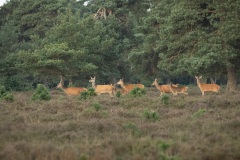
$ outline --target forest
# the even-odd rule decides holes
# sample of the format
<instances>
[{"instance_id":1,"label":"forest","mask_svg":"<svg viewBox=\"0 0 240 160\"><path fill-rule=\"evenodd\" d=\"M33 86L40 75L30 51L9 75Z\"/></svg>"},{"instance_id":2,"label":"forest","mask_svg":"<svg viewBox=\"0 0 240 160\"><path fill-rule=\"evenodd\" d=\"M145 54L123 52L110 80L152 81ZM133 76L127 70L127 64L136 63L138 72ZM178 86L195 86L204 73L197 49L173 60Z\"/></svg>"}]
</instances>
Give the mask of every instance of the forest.
<instances>
[{"instance_id":1,"label":"forest","mask_svg":"<svg viewBox=\"0 0 240 160\"><path fill-rule=\"evenodd\" d=\"M240 2L233 0L226 1L198 0L189 1L163 0L59 0L48 1L44 0L10 0L0 8L0 69L0 84L11 90L17 91L28 90L40 83L52 88L60 81L59 77L63 76L67 85L80 86L89 86L88 80L90 76L96 76L99 84L115 83L119 78L124 78L126 82L133 83L140 82L147 86L157 77L160 83L170 82L184 84L196 84L194 76L202 75L206 82L227 85L227 91L235 91L239 80L240 54Z\"/></svg>"}]
</instances>

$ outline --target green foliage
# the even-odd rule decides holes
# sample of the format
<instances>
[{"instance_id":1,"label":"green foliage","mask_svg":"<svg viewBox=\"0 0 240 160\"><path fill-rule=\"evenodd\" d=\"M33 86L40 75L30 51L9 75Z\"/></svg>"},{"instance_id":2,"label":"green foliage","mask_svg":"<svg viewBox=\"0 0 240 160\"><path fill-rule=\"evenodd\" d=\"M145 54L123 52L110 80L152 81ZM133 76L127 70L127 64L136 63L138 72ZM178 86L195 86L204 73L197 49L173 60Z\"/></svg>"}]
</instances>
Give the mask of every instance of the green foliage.
<instances>
[{"instance_id":1,"label":"green foliage","mask_svg":"<svg viewBox=\"0 0 240 160\"><path fill-rule=\"evenodd\" d=\"M133 123L129 123L125 125L124 124L124 128L130 130L132 135L136 136L137 137L141 136L142 133L141 132L139 128Z\"/></svg>"},{"instance_id":2,"label":"green foliage","mask_svg":"<svg viewBox=\"0 0 240 160\"><path fill-rule=\"evenodd\" d=\"M14 100L14 98L12 94L6 90L5 86L0 86L0 99L7 100L5 101L10 101L10 102Z\"/></svg>"},{"instance_id":3,"label":"green foliage","mask_svg":"<svg viewBox=\"0 0 240 160\"><path fill-rule=\"evenodd\" d=\"M99 111L102 107L102 105L100 103L96 102L95 101L92 105L93 108L97 111Z\"/></svg>"},{"instance_id":4,"label":"green foliage","mask_svg":"<svg viewBox=\"0 0 240 160\"><path fill-rule=\"evenodd\" d=\"M120 91L117 91L116 93L116 97L120 98L122 94Z\"/></svg>"},{"instance_id":5,"label":"green foliage","mask_svg":"<svg viewBox=\"0 0 240 160\"><path fill-rule=\"evenodd\" d=\"M195 118L193 119L198 118L205 114L207 111L206 109L201 109L203 108L200 109L192 115L192 118Z\"/></svg>"},{"instance_id":6,"label":"green foliage","mask_svg":"<svg viewBox=\"0 0 240 160\"><path fill-rule=\"evenodd\" d=\"M164 105L168 105L169 103L170 98L169 95L165 94L164 93L161 97L161 101Z\"/></svg>"},{"instance_id":7,"label":"green foliage","mask_svg":"<svg viewBox=\"0 0 240 160\"><path fill-rule=\"evenodd\" d=\"M89 158L90 157L86 154L82 153L80 156L80 160L88 160Z\"/></svg>"},{"instance_id":8,"label":"green foliage","mask_svg":"<svg viewBox=\"0 0 240 160\"><path fill-rule=\"evenodd\" d=\"M41 84L38 84L36 89L32 97L32 100L42 100L49 101L51 98L51 96L49 92L45 86Z\"/></svg>"},{"instance_id":9,"label":"green foliage","mask_svg":"<svg viewBox=\"0 0 240 160\"><path fill-rule=\"evenodd\" d=\"M80 96L79 99L84 100L88 99L89 98L97 95L94 88L89 88L87 91L83 92L82 91Z\"/></svg>"},{"instance_id":10,"label":"green foliage","mask_svg":"<svg viewBox=\"0 0 240 160\"><path fill-rule=\"evenodd\" d=\"M167 151L170 147L171 145L168 143L162 141L158 144L159 152L159 156L161 160L179 160L181 159L175 156L170 156L167 152Z\"/></svg>"},{"instance_id":11,"label":"green foliage","mask_svg":"<svg viewBox=\"0 0 240 160\"><path fill-rule=\"evenodd\" d=\"M132 91L131 89L130 95L134 97L140 97L146 94L146 89L144 88L142 89L138 87L136 89L135 87Z\"/></svg>"},{"instance_id":12,"label":"green foliage","mask_svg":"<svg viewBox=\"0 0 240 160\"><path fill-rule=\"evenodd\" d=\"M143 114L143 117L146 119L150 120L155 121L159 119L159 117L158 113L154 111L150 111L146 109Z\"/></svg>"},{"instance_id":13,"label":"green foliage","mask_svg":"<svg viewBox=\"0 0 240 160\"><path fill-rule=\"evenodd\" d=\"M1 97L5 94L7 93L5 86L0 86L0 95Z\"/></svg>"},{"instance_id":14,"label":"green foliage","mask_svg":"<svg viewBox=\"0 0 240 160\"><path fill-rule=\"evenodd\" d=\"M13 94L10 93L6 93L2 98L3 99L7 101L8 101L12 102L14 99Z\"/></svg>"},{"instance_id":15,"label":"green foliage","mask_svg":"<svg viewBox=\"0 0 240 160\"><path fill-rule=\"evenodd\" d=\"M1 60L0 65L0 74L7 77L11 77L16 75L20 75L24 72L27 75L18 83L23 84L30 76L39 83L49 78L53 79L60 74L73 79L81 77L83 80L94 74L100 77L99 82L107 83L113 80L114 78L123 76L132 81L136 81L140 80L145 83L154 77L161 76L165 80L173 79L177 77L177 81L182 78L185 83L192 82L191 78L185 78L198 74L202 74L210 77L223 77L224 81L230 71L236 74L240 67L239 43L240 24L239 13L240 1L212 2L214 1L166 1L168 0L156 1L143 0L119 1L104 0L98 1L89 1L85 0L81 1L57 0L48 1L44 0L20 0L22 1L13 0L8 2L0 8L0 56ZM106 19L102 18L95 20L92 16L100 7L104 7L113 11L113 15L107 15ZM17 81L4 85L8 89L14 89L19 87ZM15 59L9 60L10 55L15 55ZM237 81L236 77L232 79L228 77L232 82ZM88 1L88 5L83 4ZM229 69L231 66L233 70Z\"/></svg>"}]
</instances>

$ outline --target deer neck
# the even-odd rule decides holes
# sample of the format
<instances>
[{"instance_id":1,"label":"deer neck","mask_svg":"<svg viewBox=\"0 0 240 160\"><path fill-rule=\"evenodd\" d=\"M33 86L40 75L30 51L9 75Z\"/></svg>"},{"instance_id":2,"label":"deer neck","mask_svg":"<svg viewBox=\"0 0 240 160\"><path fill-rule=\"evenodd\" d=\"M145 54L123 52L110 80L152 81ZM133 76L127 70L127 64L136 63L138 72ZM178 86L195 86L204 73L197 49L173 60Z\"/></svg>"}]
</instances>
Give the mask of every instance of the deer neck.
<instances>
[{"instance_id":1,"label":"deer neck","mask_svg":"<svg viewBox=\"0 0 240 160\"><path fill-rule=\"evenodd\" d=\"M94 88L95 90L96 86L95 81L96 80L92 81L92 88Z\"/></svg>"},{"instance_id":2,"label":"deer neck","mask_svg":"<svg viewBox=\"0 0 240 160\"><path fill-rule=\"evenodd\" d=\"M200 80L197 80L197 84L199 88L200 87L201 89L202 82L201 84Z\"/></svg>"},{"instance_id":3,"label":"deer neck","mask_svg":"<svg viewBox=\"0 0 240 160\"><path fill-rule=\"evenodd\" d=\"M160 86L155 80L154 84L158 89Z\"/></svg>"},{"instance_id":4,"label":"deer neck","mask_svg":"<svg viewBox=\"0 0 240 160\"><path fill-rule=\"evenodd\" d=\"M128 91L123 81L122 82L121 84L120 84L122 88L126 91Z\"/></svg>"},{"instance_id":5,"label":"deer neck","mask_svg":"<svg viewBox=\"0 0 240 160\"><path fill-rule=\"evenodd\" d=\"M56 88L62 89L61 90L65 92L66 92L66 88L64 87L62 83Z\"/></svg>"}]
</instances>

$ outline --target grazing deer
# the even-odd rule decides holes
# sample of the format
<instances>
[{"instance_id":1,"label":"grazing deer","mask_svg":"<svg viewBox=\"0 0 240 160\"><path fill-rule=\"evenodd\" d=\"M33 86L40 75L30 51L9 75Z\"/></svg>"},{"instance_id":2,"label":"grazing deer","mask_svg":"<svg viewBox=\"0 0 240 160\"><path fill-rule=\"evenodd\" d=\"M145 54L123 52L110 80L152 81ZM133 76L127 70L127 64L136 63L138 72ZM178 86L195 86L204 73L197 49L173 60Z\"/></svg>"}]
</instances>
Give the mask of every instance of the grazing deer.
<instances>
[{"instance_id":1,"label":"grazing deer","mask_svg":"<svg viewBox=\"0 0 240 160\"><path fill-rule=\"evenodd\" d=\"M80 95L81 92L83 92L87 91L87 89L82 87L69 87L65 88L63 85L63 79L61 75L60 81L56 88L59 88L63 90L68 96L71 95Z\"/></svg>"},{"instance_id":2,"label":"grazing deer","mask_svg":"<svg viewBox=\"0 0 240 160\"><path fill-rule=\"evenodd\" d=\"M176 87L176 85L171 84L167 85L169 86L171 92L175 95L177 95L179 93L183 94L188 95L187 91L188 89L188 87L184 86L180 86Z\"/></svg>"},{"instance_id":3,"label":"grazing deer","mask_svg":"<svg viewBox=\"0 0 240 160\"><path fill-rule=\"evenodd\" d=\"M99 95L103 93L107 93L111 96L113 96L115 89L115 88L112 84L108 85L96 85L95 80L97 79L94 77L92 78L91 76L89 82L93 83L92 84L92 88L94 88L96 93Z\"/></svg>"},{"instance_id":4,"label":"grazing deer","mask_svg":"<svg viewBox=\"0 0 240 160\"><path fill-rule=\"evenodd\" d=\"M140 84L124 84L124 83L123 79L121 79L116 83L119 84L122 88L123 89L127 92L127 93L134 89L135 88L139 88L143 89L144 87L144 85Z\"/></svg>"},{"instance_id":5,"label":"grazing deer","mask_svg":"<svg viewBox=\"0 0 240 160\"><path fill-rule=\"evenodd\" d=\"M204 92L218 92L220 88L220 86L216 84L205 84L201 83L200 78L201 80L202 76L197 77L196 75L195 77L197 81L197 84L200 89L201 93L202 91L202 96L204 96Z\"/></svg>"},{"instance_id":6,"label":"grazing deer","mask_svg":"<svg viewBox=\"0 0 240 160\"><path fill-rule=\"evenodd\" d=\"M153 81L152 86L155 85L158 90L159 90L161 94L159 95L161 96L165 93L171 93L171 91L169 85L159 85L157 81L157 78ZM174 84L171 86L176 88L179 86Z\"/></svg>"}]
</instances>

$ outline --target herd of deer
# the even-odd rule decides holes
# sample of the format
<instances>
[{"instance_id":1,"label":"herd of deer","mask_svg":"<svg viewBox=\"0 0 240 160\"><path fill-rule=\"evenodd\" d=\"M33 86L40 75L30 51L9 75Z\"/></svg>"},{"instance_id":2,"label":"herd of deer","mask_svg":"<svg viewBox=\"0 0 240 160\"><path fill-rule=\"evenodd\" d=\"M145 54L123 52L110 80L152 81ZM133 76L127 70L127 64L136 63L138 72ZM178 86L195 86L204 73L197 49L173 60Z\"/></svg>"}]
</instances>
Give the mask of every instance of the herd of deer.
<instances>
[{"instance_id":1,"label":"herd of deer","mask_svg":"<svg viewBox=\"0 0 240 160\"><path fill-rule=\"evenodd\" d=\"M140 84L124 84L124 83L123 79L121 79L116 83L122 87L117 89L114 85L110 84L111 85L96 85L96 79L94 76L93 78L91 77L92 78L88 81L92 83L92 88L94 88L96 93L99 95L103 93L107 93L111 96L115 95L114 94L114 93L119 92L122 94L127 94L132 90L137 87L143 89L144 87L144 85ZM184 86L180 86L177 84L171 84L159 85L157 81L157 79L156 78L152 84L152 86L155 85L156 87L160 92L160 96L161 96L166 93L172 93L175 95L179 94L183 94L188 95L187 91L188 89L188 87ZM204 96L204 92L218 92L220 88L220 86L216 84L207 84L201 83L200 78L201 80L202 76L199 77L195 76L196 80L197 80L197 84L200 89L201 93L202 91L202 96ZM63 81L61 77L60 83L59 83L56 88L60 88L68 95L78 95L82 92L88 91L86 90L88 89L81 87L71 87L65 88L63 85Z\"/></svg>"}]
</instances>

